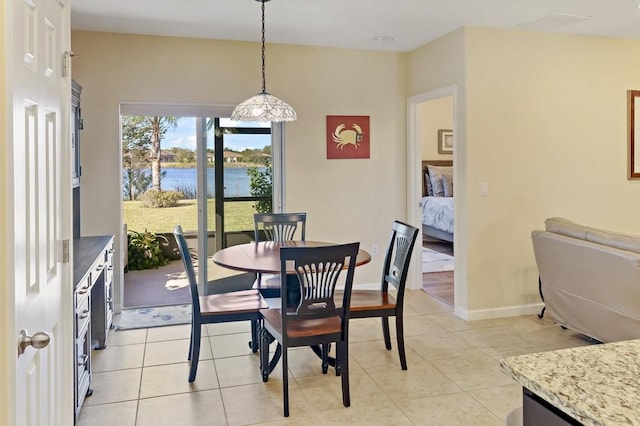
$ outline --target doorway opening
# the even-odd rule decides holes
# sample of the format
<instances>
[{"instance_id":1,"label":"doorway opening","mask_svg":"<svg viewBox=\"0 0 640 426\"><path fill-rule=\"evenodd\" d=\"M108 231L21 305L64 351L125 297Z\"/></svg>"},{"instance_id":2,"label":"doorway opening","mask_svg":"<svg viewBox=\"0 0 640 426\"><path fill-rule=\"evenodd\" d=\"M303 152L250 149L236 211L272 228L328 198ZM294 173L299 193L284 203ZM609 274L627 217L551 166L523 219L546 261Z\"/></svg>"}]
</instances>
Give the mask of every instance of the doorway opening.
<instances>
[{"instance_id":1,"label":"doorway opening","mask_svg":"<svg viewBox=\"0 0 640 426\"><path fill-rule=\"evenodd\" d=\"M122 199L123 240L128 242L125 248L125 268L122 303L123 309L144 308L175 305L187 305L191 300L186 276L172 230L177 224L182 226L196 264L199 287L209 280L233 274L206 261L218 249L253 240L253 213L273 211L273 183L272 128L270 123L238 123L224 117L164 115L130 115L122 114ZM154 244L150 249L143 244Z\"/></svg>"},{"instance_id":2,"label":"doorway opening","mask_svg":"<svg viewBox=\"0 0 640 426\"><path fill-rule=\"evenodd\" d=\"M454 273L455 264L454 249L454 219L455 215L454 186L455 87L449 87L413 97L408 99L408 170L408 220L422 228L422 250L415 254L415 265L421 265L412 272L416 285L412 288L424 290L428 294L455 309L455 296Z\"/></svg>"},{"instance_id":3,"label":"doorway opening","mask_svg":"<svg viewBox=\"0 0 640 426\"><path fill-rule=\"evenodd\" d=\"M423 176L421 178L424 182L421 201L422 211L422 256L423 273L422 288L427 294L453 307L454 303L454 266L453 233L454 212L453 173L453 96L446 96L440 98L429 100L418 105L418 124L420 131Z\"/></svg>"}]
</instances>

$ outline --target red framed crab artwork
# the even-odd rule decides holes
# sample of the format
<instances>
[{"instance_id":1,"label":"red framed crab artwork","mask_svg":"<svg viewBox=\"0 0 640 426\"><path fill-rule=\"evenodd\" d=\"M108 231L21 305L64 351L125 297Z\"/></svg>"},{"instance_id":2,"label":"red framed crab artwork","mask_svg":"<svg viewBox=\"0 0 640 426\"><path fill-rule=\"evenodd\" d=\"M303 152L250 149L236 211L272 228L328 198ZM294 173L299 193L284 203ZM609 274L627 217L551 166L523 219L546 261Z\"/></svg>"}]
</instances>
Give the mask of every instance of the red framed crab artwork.
<instances>
[{"instance_id":1,"label":"red framed crab artwork","mask_svg":"<svg viewBox=\"0 0 640 426\"><path fill-rule=\"evenodd\" d=\"M327 137L326 143L327 149L327 159L366 159L370 158L370 116L332 116L328 115L326 119Z\"/></svg>"}]
</instances>

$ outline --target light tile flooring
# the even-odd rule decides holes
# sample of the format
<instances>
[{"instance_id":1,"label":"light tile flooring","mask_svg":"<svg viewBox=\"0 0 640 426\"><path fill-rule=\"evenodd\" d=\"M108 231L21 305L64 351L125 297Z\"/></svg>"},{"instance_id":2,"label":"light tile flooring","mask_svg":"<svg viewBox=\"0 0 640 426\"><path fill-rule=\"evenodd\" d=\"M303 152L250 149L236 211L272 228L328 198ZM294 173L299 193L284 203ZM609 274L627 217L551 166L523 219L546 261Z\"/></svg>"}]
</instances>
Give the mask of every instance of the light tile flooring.
<instances>
[{"instance_id":1,"label":"light tile flooring","mask_svg":"<svg viewBox=\"0 0 640 426\"><path fill-rule=\"evenodd\" d=\"M249 326L247 322L209 325L203 331L203 343L196 381L192 385L187 382L189 325L124 331L111 331L106 349L93 352L93 395L86 399L77 425L159 426L287 424L314 425L504 425L507 414L521 404L521 387L505 375L499 368L499 360L506 356L592 344L590 340L555 325L547 318L540 320L535 315L468 322L456 317L449 306L420 291L409 291L405 300L405 339L409 370L400 370L395 343L392 351L385 351L379 319L352 319L350 326L351 407L345 409L341 402L340 380L331 369L327 375L321 374L319 361L308 348L291 349L289 353L290 417L285 419L282 413L282 382L281 365L277 366L267 383L263 383L258 370L259 356L251 353L247 345Z\"/></svg>"}]
</instances>

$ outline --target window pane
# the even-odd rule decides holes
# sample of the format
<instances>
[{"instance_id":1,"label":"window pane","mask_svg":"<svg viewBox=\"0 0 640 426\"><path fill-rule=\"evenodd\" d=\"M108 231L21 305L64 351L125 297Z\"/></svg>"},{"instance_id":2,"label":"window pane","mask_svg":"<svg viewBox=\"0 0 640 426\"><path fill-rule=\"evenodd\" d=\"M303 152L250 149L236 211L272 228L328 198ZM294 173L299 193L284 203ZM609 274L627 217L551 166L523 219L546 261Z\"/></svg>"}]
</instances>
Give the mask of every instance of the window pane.
<instances>
[{"instance_id":1,"label":"window pane","mask_svg":"<svg viewBox=\"0 0 640 426\"><path fill-rule=\"evenodd\" d=\"M271 128L271 122L244 122L234 121L228 118L220 118L220 127L227 127L250 128Z\"/></svg>"}]
</instances>

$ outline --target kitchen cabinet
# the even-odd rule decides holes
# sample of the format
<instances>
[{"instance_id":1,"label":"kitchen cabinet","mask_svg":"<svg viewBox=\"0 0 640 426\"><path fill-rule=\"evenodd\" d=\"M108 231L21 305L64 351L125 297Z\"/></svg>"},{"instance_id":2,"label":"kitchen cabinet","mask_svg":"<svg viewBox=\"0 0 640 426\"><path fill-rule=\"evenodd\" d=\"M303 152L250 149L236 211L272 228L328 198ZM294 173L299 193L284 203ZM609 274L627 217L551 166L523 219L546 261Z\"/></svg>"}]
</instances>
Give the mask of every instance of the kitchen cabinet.
<instances>
[{"instance_id":1,"label":"kitchen cabinet","mask_svg":"<svg viewBox=\"0 0 640 426\"><path fill-rule=\"evenodd\" d=\"M75 336L74 353L74 389L75 415L77 419L86 397L94 392L90 389L92 372L91 363L91 349L105 349L109 330L112 326L114 309L113 294L113 250L114 238L111 234L106 236L80 237L74 239L73 247L74 251L74 329Z\"/></svg>"}]
</instances>

